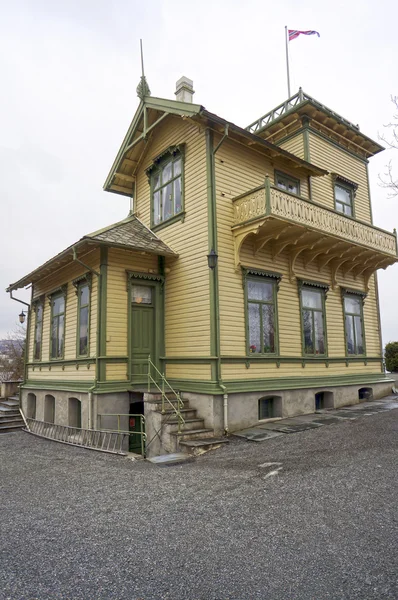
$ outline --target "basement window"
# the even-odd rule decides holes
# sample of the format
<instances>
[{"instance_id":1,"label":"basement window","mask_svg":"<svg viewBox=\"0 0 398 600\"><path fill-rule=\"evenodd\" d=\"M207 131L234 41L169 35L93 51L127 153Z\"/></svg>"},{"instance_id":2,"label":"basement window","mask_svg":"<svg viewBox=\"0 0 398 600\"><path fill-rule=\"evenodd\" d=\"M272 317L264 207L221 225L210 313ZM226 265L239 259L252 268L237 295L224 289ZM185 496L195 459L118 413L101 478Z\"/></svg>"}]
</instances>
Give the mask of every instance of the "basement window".
<instances>
[{"instance_id":1,"label":"basement window","mask_svg":"<svg viewBox=\"0 0 398 600\"><path fill-rule=\"evenodd\" d=\"M282 401L281 397L263 397L258 400L258 416L259 420L280 417L282 416Z\"/></svg>"}]
</instances>

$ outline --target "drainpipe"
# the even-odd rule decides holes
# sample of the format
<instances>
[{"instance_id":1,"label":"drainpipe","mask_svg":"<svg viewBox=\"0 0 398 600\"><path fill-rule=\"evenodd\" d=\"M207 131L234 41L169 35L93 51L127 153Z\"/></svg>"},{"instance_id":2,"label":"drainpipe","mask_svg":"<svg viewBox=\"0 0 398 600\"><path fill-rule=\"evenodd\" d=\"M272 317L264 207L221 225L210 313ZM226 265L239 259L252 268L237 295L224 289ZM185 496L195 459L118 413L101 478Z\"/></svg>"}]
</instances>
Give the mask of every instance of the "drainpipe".
<instances>
[{"instance_id":1,"label":"drainpipe","mask_svg":"<svg viewBox=\"0 0 398 600\"><path fill-rule=\"evenodd\" d=\"M92 393L96 386L96 382L88 391L88 421L89 429L96 429L93 427L94 413L92 402ZM73 260L77 262L87 270L97 276L99 283L100 279L100 274L94 269L90 267L80 260L77 256L76 250L75 246L72 247L73 255ZM97 326L96 354L96 373L95 377L97 382L98 372L98 367L99 345L99 337L98 324ZM99 305L97 312L99 315Z\"/></svg>"},{"instance_id":2,"label":"drainpipe","mask_svg":"<svg viewBox=\"0 0 398 600\"><path fill-rule=\"evenodd\" d=\"M26 383L27 377L27 366L29 350L30 338L29 334L30 330L30 319L31 317L30 304L26 302L16 298L13 295L13 290L9 290L10 298L15 301L27 306L27 320L26 335L25 348L24 363L23 380L22 384ZM21 385L19 391L19 400L20 406L22 409ZM32 292L33 294L33 287Z\"/></svg>"}]
</instances>

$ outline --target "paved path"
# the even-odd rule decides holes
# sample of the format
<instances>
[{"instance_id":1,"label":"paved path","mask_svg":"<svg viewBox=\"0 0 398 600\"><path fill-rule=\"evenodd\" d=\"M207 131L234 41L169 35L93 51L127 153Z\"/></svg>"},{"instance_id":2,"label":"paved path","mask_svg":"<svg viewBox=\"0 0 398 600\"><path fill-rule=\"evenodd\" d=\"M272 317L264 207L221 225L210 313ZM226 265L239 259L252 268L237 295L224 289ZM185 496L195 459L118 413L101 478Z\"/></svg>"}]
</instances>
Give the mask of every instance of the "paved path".
<instances>
[{"instance_id":1,"label":"paved path","mask_svg":"<svg viewBox=\"0 0 398 600\"><path fill-rule=\"evenodd\" d=\"M398 598L397 573L397 448L398 410L394 410L272 439L259 444L232 437L229 445L189 463L163 467L66 446L21 433L0 436L1 513L0 564L0 599L25 600L155 600L159 599L180 600L381 600Z\"/></svg>"}]
</instances>

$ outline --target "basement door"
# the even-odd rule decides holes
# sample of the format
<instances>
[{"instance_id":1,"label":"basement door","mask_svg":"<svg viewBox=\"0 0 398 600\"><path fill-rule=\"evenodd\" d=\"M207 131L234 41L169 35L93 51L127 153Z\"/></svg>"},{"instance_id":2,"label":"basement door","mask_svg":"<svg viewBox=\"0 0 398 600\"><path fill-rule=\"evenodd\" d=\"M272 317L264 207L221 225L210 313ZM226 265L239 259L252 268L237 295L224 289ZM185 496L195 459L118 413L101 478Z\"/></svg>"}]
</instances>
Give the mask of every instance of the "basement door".
<instances>
[{"instance_id":1,"label":"basement door","mask_svg":"<svg viewBox=\"0 0 398 600\"><path fill-rule=\"evenodd\" d=\"M131 354L130 371L132 383L147 384L148 366L148 355L154 363L156 360L155 335L155 285L149 285L132 283L131 290L131 326L130 330L131 342Z\"/></svg>"}]
</instances>

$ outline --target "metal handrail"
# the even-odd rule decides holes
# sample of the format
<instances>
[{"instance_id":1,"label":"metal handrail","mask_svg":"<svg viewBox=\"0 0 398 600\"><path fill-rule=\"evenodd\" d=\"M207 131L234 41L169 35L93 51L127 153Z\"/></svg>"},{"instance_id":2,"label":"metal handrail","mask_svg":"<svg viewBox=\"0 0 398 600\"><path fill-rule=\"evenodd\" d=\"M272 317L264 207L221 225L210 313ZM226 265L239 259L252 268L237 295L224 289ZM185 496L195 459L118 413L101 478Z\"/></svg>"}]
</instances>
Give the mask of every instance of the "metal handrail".
<instances>
[{"instance_id":1,"label":"metal handrail","mask_svg":"<svg viewBox=\"0 0 398 600\"><path fill-rule=\"evenodd\" d=\"M156 387L161 394L162 409L161 411L163 415L165 412L165 400L168 404L171 407L178 419L178 433L181 433L181 427L186 423L181 413L181 409L184 405L181 399L179 392L175 391L173 387L169 383L165 377L151 360L150 354L148 357L148 392L150 392L151 386L151 382ZM161 379L161 388L154 377L152 377L151 370L152 367ZM170 392L174 395L176 400L172 402L167 395L165 388L167 386Z\"/></svg>"},{"instance_id":2,"label":"metal handrail","mask_svg":"<svg viewBox=\"0 0 398 600\"><path fill-rule=\"evenodd\" d=\"M62 443L81 447L114 454L127 455L123 448L124 443L130 432L116 431L105 431L90 429L86 429L56 424L37 420L36 419L26 418L28 427L27 431L37 436Z\"/></svg>"},{"instance_id":3,"label":"metal handrail","mask_svg":"<svg viewBox=\"0 0 398 600\"><path fill-rule=\"evenodd\" d=\"M99 422L99 431L112 431L114 430L102 427L102 417L117 417L117 432L128 434L129 436L140 435L141 453L145 458L146 452L146 445L147 435L145 431L145 417L143 414L109 413L102 413L97 415ZM120 417L135 417L133 418L140 417L140 431L124 430L120 428Z\"/></svg>"}]
</instances>

